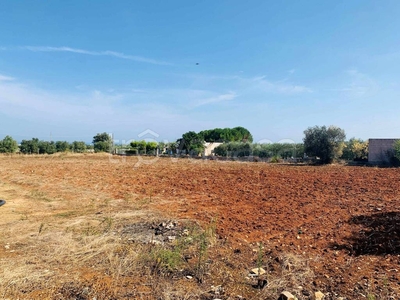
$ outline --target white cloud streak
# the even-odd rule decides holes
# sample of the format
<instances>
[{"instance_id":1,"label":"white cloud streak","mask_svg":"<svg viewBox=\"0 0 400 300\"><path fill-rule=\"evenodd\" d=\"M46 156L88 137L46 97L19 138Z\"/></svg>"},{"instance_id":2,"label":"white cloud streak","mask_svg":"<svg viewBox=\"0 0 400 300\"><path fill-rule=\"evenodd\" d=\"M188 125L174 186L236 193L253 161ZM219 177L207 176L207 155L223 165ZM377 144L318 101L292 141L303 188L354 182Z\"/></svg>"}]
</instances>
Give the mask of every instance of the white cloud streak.
<instances>
[{"instance_id":1,"label":"white cloud streak","mask_svg":"<svg viewBox=\"0 0 400 300\"><path fill-rule=\"evenodd\" d=\"M308 93L312 93L313 91L312 89L302 85L298 85L287 83L279 82L275 82L265 79L265 75L260 77L255 77L251 79L243 79L248 85L254 89L259 89L259 90L267 93L271 93L285 95L290 95Z\"/></svg>"},{"instance_id":2,"label":"white cloud streak","mask_svg":"<svg viewBox=\"0 0 400 300\"><path fill-rule=\"evenodd\" d=\"M13 81L15 78L7 76L0 74L0 81Z\"/></svg>"},{"instance_id":3,"label":"white cloud streak","mask_svg":"<svg viewBox=\"0 0 400 300\"><path fill-rule=\"evenodd\" d=\"M379 86L376 81L366 74L360 72L354 69L352 69L345 71L350 79L350 83L345 87L337 89L332 90L342 92L351 97L357 98L362 97L370 96L374 94L379 90Z\"/></svg>"},{"instance_id":4,"label":"white cloud streak","mask_svg":"<svg viewBox=\"0 0 400 300\"><path fill-rule=\"evenodd\" d=\"M67 52L86 55L97 56L109 56L122 59L134 61L144 63L159 65L172 65L171 63L160 61L154 59L138 56L133 55L129 55L122 53L108 50L104 51L93 51L87 50L68 47L62 47L40 46L26 46L21 48L35 52Z\"/></svg>"},{"instance_id":5,"label":"white cloud streak","mask_svg":"<svg viewBox=\"0 0 400 300\"><path fill-rule=\"evenodd\" d=\"M232 92L224 94L223 94L211 97L198 100L197 103L194 104L194 107L196 107L223 102L229 101L234 99L237 97L236 93Z\"/></svg>"}]
</instances>

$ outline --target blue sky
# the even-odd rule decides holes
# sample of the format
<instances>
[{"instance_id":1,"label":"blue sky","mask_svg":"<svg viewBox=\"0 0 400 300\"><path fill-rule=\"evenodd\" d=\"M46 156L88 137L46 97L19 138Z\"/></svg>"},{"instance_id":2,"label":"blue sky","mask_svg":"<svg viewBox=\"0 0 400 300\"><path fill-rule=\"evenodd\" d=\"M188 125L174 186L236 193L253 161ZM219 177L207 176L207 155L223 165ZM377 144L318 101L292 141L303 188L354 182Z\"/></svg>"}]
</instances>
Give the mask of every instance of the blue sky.
<instances>
[{"instance_id":1,"label":"blue sky","mask_svg":"<svg viewBox=\"0 0 400 300\"><path fill-rule=\"evenodd\" d=\"M400 137L400 41L400 1L265 1L0 1L0 138L8 134L19 140L37 137L41 139L90 141L95 134L104 131L114 134L114 138L120 141L148 137L139 134L149 129L157 140L173 141L189 130L197 131L219 127L244 126L252 132L255 140L277 142L287 139L300 142L307 127L318 125L335 125L345 129L348 138Z\"/></svg>"}]
</instances>

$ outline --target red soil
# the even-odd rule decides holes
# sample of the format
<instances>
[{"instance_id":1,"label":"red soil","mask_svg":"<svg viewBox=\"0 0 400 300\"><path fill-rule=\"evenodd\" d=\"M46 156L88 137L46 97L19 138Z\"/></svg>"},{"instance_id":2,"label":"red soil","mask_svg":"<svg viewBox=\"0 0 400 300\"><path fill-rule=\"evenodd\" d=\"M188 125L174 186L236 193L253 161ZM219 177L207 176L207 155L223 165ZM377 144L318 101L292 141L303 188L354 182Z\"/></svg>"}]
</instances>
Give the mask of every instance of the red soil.
<instances>
[{"instance_id":1,"label":"red soil","mask_svg":"<svg viewBox=\"0 0 400 300\"><path fill-rule=\"evenodd\" d=\"M83 190L97 190L107 193L114 199L123 199L130 194L153 198L156 208L178 218L194 219L206 225L214 217L217 221L217 235L236 245L262 241L268 251L294 253L307 257L316 276L313 285L322 291L336 293L340 296L357 296L367 286L374 290L387 288L392 293L398 293L400 286L400 169L338 166L287 166L262 163L219 162L215 161L158 159L151 164L142 164L134 168L137 158L129 158L116 164L105 157L70 158L62 159L26 159L20 164L4 162L2 180L11 180L18 174L46 183L47 192L56 193L67 186Z\"/></svg>"}]
</instances>

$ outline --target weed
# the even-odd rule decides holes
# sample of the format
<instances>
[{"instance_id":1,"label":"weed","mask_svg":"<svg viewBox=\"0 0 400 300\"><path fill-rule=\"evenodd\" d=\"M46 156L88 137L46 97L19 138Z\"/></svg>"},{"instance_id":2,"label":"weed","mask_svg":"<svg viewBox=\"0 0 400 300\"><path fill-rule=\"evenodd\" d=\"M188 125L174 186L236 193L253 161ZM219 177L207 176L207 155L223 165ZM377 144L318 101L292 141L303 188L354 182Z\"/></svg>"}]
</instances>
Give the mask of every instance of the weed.
<instances>
[{"instance_id":1,"label":"weed","mask_svg":"<svg viewBox=\"0 0 400 300\"><path fill-rule=\"evenodd\" d=\"M263 264L263 245L261 241L259 244L259 248L257 254L257 262L258 274L260 274L260 270Z\"/></svg>"},{"instance_id":2,"label":"weed","mask_svg":"<svg viewBox=\"0 0 400 300\"><path fill-rule=\"evenodd\" d=\"M30 195L31 198L42 201L49 202L53 201L53 199L48 198L45 193L37 190L35 190L31 192Z\"/></svg>"},{"instance_id":3,"label":"weed","mask_svg":"<svg viewBox=\"0 0 400 300\"><path fill-rule=\"evenodd\" d=\"M57 217L63 218L67 218L71 217L76 216L77 212L76 214L76 211L68 211L66 212L59 213L54 215Z\"/></svg>"},{"instance_id":4,"label":"weed","mask_svg":"<svg viewBox=\"0 0 400 300\"><path fill-rule=\"evenodd\" d=\"M41 223L38 230L38 235L40 235L44 228L44 225L46 224L42 223Z\"/></svg>"},{"instance_id":5,"label":"weed","mask_svg":"<svg viewBox=\"0 0 400 300\"><path fill-rule=\"evenodd\" d=\"M208 248L211 244L215 243L216 231L216 219L212 219L210 223L203 232L198 235L196 239L197 241L197 254L198 260L195 269L195 273L197 280L201 283L203 282L205 273L206 273L207 269Z\"/></svg>"},{"instance_id":6,"label":"weed","mask_svg":"<svg viewBox=\"0 0 400 300\"><path fill-rule=\"evenodd\" d=\"M164 246L160 245L149 244L150 248L141 255L139 261L141 261L143 265L150 268L153 275L155 274L168 275L177 270L184 262L183 256L180 248L178 247L165 248Z\"/></svg>"},{"instance_id":7,"label":"weed","mask_svg":"<svg viewBox=\"0 0 400 300\"><path fill-rule=\"evenodd\" d=\"M111 230L113 223L113 218L111 217L105 217L101 223L99 223L104 225L104 231L107 232Z\"/></svg>"}]
</instances>

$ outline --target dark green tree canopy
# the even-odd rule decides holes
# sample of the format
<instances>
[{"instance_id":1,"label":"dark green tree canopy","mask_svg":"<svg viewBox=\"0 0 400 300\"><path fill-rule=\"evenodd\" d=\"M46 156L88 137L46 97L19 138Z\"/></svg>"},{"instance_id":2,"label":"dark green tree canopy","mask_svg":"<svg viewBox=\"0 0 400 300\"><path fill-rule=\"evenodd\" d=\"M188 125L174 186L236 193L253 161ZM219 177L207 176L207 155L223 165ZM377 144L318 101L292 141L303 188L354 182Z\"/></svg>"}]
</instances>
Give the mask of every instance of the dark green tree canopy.
<instances>
[{"instance_id":1,"label":"dark green tree canopy","mask_svg":"<svg viewBox=\"0 0 400 300\"><path fill-rule=\"evenodd\" d=\"M95 152L110 152L112 147L112 139L110 135L108 133L104 132L105 133L99 133L93 137L93 141L94 147Z\"/></svg>"},{"instance_id":2,"label":"dark green tree canopy","mask_svg":"<svg viewBox=\"0 0 400 300\"><path fill-rule=\"evenodd\" d=\"M339 158L342 154L344 146L344 141L346 137L344 130L338 127L334 126L330 126L327 128L326 126L318 127L320 126L316 126L308 128L304 132L305 136L303 140L304 142L304 149L307 155L320 157L321 163L331 163L335 159Z\"/></svg>"},{"instance_id":3,"label":"dark green tree canopy","mask_svg":"<svg viewBox=\"0 0 400 300\"><path fill-rule=\"evenodd\" d=\"M0 140L0 153L15 153L18 149L18 143L12 137L7 135L3 140Z\"/></svg>"},{"instance_id":4,"label":"dark green tree canopy","mask_svg":"<svg viewBox=\"0 0 400 300\"><path fill-rule=\"evenodd\" d=\"M179 149L187 151L189 153L197 154L203 151L204 149L204 140L202 136L193 131L190 131L184 134L183 134L181 139L178 139L177 143L179 144Z\"/></svg>"},{"instance_id":5,"label":"dark green tree canopy","mask_svg":"<svg viewBox=\"0 0 400 300\"><path fill-rule=\"evenodd\" d=\"M236 127L234 128L217 128L209 130L203 130L198 133L199 137L200 138L207 142L252 142L253 138L250 132L246 128L240 127Z\"/></svg>"},{"instance_id":6,"label":"dark green tree canopy","mask_svg":"<svg viewBox=\"0 0 400 300\"><path fill-rule=\"evenodd\" d=\"M78 153L82 153L86 151L86 145L84 141L74 141L71 145L71 150L74 152Z\"/></svg>"},{"instance_id":7,"label":"dark green tree canopy","mask_svg":"<svg viewBox=\"0 0 400 300\"><path fill-rule=\"evenodd\" d=\"M64 152L70 149L70 146L68 142L66 141L56 141L55 145L56 147L56 152Z\"/></svg>"},{"instance_id":8,"label":"dark green tree canopy","mask_svg":"<svg viewBox=\"0 0 400 300\"><path fill-rule=\"evenodd\" d=\"M39 154L52 154L56 152L56 146L54 142L44 141L39 141L38 145L39 149Z\"/></svg>"},{"instance_id":9,"label":"dark green tree canopy","mask_svg":"<svg viewBox=\"0 0 400 300\"><path fill-rule=\"evenodd\" d=\"M137 154L143 154L141 153L148 154L155 154L156 149L160 146L159 145L156 141L148 141L143 140L139 141L133 141L130 143L130 147L131 147L133 152Z\"/></svg>"},{"instance_id":10,"label":"dark green tree canopy","mask_svg":"<svg viewBox=\"0 0 400 300\"><path fill-rule=\"evenodd\" d=\"M20 151L25 154L38 154L39 152L39 139L35 138L30 139L32 140L22 140L20 146Z\"/></svg>"},{"instance_id":11,"label":"dark green tree canopy","mask_svg":"<svg viewBox=\"0 0 400 300\"><path fill-rule=\"evenodd\" d=\"M111 137L108 133L104 132L105 133L100 133L96 134L93 138L93 144L97 143L98 142L110 142L111 144Z\"/></svg>"}]
</instances>

